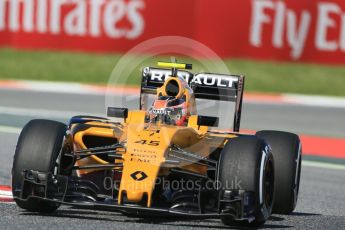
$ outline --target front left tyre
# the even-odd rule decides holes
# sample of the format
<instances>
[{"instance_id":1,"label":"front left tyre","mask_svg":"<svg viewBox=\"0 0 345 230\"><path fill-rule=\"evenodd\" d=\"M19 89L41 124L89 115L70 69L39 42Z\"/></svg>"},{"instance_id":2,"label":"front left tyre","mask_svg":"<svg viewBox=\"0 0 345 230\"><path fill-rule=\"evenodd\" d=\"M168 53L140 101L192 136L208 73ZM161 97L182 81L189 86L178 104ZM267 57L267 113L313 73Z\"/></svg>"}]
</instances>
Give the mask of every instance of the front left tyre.
<instances>
[{"instance_id":1,"label":"front left tyre","mask_svg":"<svg viewBox=\"0 0 345 230\"><path fill-rule=\"evenodd\" d=\"M252 226L262 226L271 214L274 200L274 163L272 154L266 143L261 139L254 136L241 136L229 140L223 148L219 161L219 181L221 184L221 189L223 193L227 190L233 191L242 190L253 194L254 203L252 208L254 212L254 221L249 224ZM222 216L222 222L226 225L240 225L247 223L235 221L229 216Z\"/></svg>"},{"instance_id":2,"label":"front left tyre","mask_svg":"<svg viewBox=\"0 0 345 230\"><path fill-rule=\"evenodd\" d=\"M53 172L57 166L57 161L62 145L67 128L65 124L58 122L49 120L38 119L34 120L31 120L23 129L19 137L13 161L12 174L12 190L15 202L20 207L29 211L36 212L43 212L47 213L55 211L60 206L57 204L52 202L32 199L25 201L18 199L21 191L23 178L22 174L23 170L31 170L47 172Z\"/></svg>"}]
</instances>

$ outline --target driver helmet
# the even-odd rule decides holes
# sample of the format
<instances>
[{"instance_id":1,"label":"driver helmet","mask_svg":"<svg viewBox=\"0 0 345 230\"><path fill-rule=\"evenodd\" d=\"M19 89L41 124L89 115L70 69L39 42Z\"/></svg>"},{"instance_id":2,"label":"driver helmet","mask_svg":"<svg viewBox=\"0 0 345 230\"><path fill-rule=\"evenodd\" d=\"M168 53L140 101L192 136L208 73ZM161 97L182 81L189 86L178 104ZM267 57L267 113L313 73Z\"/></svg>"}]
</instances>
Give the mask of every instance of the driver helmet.
<instances>
[{"instance_id":1,"label":"driver helmet","mask_svg":"<svg viewBox=\"0 0 345 230\"><path fill-rule=\"evenodd\" d=\"M173 125L181 126L185 125L185 124L187 120L187 106L186 101L182 98L177 98L169 96L159 96L153 103L153 104L149 111L150 115L150 119L156 121L160 120L163 123Z\"/></svg>"}]
</instances>

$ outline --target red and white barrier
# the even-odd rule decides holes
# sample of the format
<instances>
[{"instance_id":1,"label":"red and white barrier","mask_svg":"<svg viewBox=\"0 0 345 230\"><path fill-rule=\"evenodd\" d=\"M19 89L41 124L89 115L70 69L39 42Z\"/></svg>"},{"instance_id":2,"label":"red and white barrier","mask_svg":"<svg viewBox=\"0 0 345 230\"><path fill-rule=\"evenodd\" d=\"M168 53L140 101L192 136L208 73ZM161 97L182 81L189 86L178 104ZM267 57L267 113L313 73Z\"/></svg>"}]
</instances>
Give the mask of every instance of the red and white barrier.
<instances>
[{"instance_id":1,"label":"red and white barrier","mask_svg":"<svg viewBox=\"0 0 345 230\"><path fill-rule=\"evenodd\" d=\"M250 58L264 60L300 61L336 64L343 64L345 60L345 1L341 0L243 0L239 1L219 0L215 1L209 0L167 0L163 1L149 0L0 0L0 46L10 46L18 48L40 49L73 50L93 52L124 52L141 42L154 37L167 35L184 36L201 42L208 46L222 57Z\"/></svg>"},{"instance_id":2,"label":"red and white barrier","mask_svg":"<svg viewBox=\"0 0 345 230\"><path fill-rule=\"evenodd\" d=\"M10 186L0 185L0 202L13 202L12 190Z\"/></svg>"}]
</instances>

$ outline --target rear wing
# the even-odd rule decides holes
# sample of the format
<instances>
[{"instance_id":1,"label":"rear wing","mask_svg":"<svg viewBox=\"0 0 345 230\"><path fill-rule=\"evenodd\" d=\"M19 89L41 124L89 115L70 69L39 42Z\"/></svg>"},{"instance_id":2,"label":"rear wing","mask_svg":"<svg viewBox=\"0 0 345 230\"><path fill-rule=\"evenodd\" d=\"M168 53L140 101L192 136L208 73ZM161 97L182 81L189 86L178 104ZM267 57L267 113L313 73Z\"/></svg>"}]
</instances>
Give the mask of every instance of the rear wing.
<instances>
[{"instance_id":1,"label":"rear wing","mask_svg":"<svg viewBox=\"0 0 345 230\"><path fill-rule=\"evenodd\" d=\"M242 106L242 102L244 83L244 75L231 75L207 73L202 73L194 74L185 70L177 70L177 76L185 79L188 84L193 91L196 98L213 100L230 101L236 103L235 108L234 124L233 127L235 132L239 132L240 124ZM156 90L164 84L165 80L171 76L171 69L147 67L145 67L142 72L141 95L146 94L156 94Z\"/></svg>"}]
</instances>

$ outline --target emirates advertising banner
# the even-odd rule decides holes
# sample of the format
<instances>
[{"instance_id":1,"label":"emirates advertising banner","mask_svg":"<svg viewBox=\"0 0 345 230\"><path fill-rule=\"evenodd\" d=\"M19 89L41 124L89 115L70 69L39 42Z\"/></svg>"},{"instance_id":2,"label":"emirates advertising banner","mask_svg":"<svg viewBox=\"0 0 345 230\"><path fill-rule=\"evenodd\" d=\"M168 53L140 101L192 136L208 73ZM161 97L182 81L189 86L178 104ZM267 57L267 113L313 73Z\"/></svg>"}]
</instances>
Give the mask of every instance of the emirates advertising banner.
<instances>
[{"instance_id":1,"label":"emirates advertising banner","mask_svg":"<svg viewBox=\"0 0 345 230\"><path fill-rule=\"evenodd\" d=\"M298 62L309 62L331 64L345 64L345 0L243 0L239 1L229 0L106 0L0 0L0 46L27 49L45 49L92 52L123 53L140 43L151 38L168 35L173 36L182 36L196 40L208 46L223 58L247 58L263 60L274 60Z\"/></svg>"}]
</instances>

